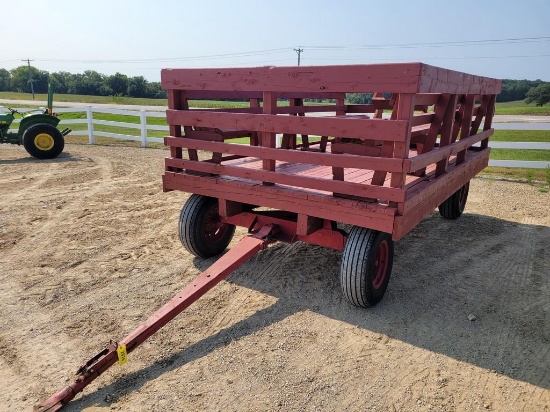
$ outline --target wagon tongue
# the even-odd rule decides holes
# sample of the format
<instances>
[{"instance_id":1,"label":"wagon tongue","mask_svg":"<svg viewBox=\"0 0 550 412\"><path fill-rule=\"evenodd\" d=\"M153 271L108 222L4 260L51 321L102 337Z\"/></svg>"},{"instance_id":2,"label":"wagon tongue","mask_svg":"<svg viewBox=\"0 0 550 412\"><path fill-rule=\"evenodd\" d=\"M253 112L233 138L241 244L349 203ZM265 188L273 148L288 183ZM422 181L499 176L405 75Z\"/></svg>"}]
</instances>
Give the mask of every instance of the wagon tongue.
<instances>
[{"instance_id":1,"label":"wagon tongue","mask_svg":"<svg viewBox=\"0 0 550 412\"><path fill-rule=\"evenodd\" d=\"M223 256L158 310L120 342L111 341L107 347L90 359L78 369L75 380L38 405L33 408L34 412L51 412L59 410L70 401L89 384L115 363L124 364L128 354L202 296L218 283L224 279L272 241L270 236L275 229L275 225L266 225L257 232L243 238Z\"/></svg>"}]
</instances>

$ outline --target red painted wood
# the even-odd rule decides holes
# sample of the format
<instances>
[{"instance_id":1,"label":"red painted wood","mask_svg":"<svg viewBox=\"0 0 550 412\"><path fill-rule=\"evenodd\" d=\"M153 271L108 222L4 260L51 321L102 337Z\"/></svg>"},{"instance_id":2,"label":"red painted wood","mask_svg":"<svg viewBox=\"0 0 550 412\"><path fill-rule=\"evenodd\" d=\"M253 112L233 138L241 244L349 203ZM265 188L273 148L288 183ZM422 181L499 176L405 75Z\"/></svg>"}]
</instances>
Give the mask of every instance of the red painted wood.
<instances>
[{"instance_id":1,"label":"red painted wood","mask_svg":"<svg viewBox=\"0 0 550 412\"><path fill-rule=\"evenodd\" d=\"M455 155L473 145L476 143L488 138L494 133L494 129L485 131L458 141L450 145L444 146L427 153L408 159L404 160L404 170L410 172L447 158L452 155Z\"/></svg>"},{"instance_id":2,"label":"red painted wood","mask_svg":"<svg viewBox=\"0 0 550 412\"><path fill-rule=\"evenodd\" d=\"M259 88L257 91L250 91L246 92L233 90L194 90L186 89L186 98L196 100L213 100L236 99L262 99L262 92ZM277 92L277 98L280 99L303 98L312 99L336 99L345 97L345 93L331 92L313 92L307 93L296 91L298 92Z\"/></svg>"},{"instance_id":3,"label":"red painted wood","mask_svg":"<svg viewBox=\"0 0 550 412\"><path fill-rule=\"evenodd\" d=\"M163 69L161 73L161 84L164 89L197 90L298 92L305 94L313 92L382 92L395 92L414 93L418 91L422 67L422 63L398 63L390 64L327 66L271 67L203 69Z\"/></svg>"},{"instance_id":4,"label":"red painted wood","mask_svg":"<svg viewBox=\"0 0 550 412\"><path fill-rule=\"evenodd\" d=\"M455 123L456 110L455 110L458 100L458 95L451 95L449 103L446 109L441 127L440 136L440 149L447 146L452 142ZM436 177L444 173L445 173L448 162L448 158L446 157L440 160L437 164L436 169ZM419 168L424 166L420 166Z\"/></svg>"},{"instance_id":5,"label":"red painted wood","mask_svg":"<svg viewBox=\"0 0 550 412\"><path fill-rule=\"evenodd\" d=\"M475 95L467 95L465 98L464 107L464 111L461 128L460 139L461 141L467 138L470 134L471 127L472 123L473 111L475 100ZM465 158L465 149L457 153L457 159L456 161L458 165L463 162Z\"/></svg>"},{"instance_id":6,"label":"red painted wood","mask_svg":"<svg viewBox=\"0 0 550 412\"><path fill-rule=\"evenodd\" d=\"M407 134L407 121L390 121L374 119L365 119L334 117L317 117L283 116L260 114L223 113L204 111L179 111L168 109L167 114L168 124L200 127L223 128L233 128L241 130L246 130L275 133L323 135L385 141L404 141Z\"/></svg>"},{"instance_id":7,"label":"red painted wood","mask_svg":"<svg viewBox=\"0 0 550 412\"><path fill-rule=\"evenodd\" d=\"M240 180L235 180L218 177L204 177L170 172L166 172L163 177L164 186L169 190L180 190L210 196L215 192L218 197L239 202L261 205L267 207L299 213L339 222L343 222L386 232L391 234L396 208L354 200L334 197L333 196L306 192L298 189L281 186L263 186Z\"/></svg>"},{"instance_id":8,"label":"red painted wood","mask_svg":"<svg viewBox=\"0 0 550 412\"><path fill-rule=\"evenodd\" d=\"M448 172L430 181L424 180L422 189L418 191L418 198L411 198L405 204L405 213L400 216L396 216L394 225L392 238L396 241L400 239L404 236L425 217L435 209L435 208L487 166L489 157L489 151L483 151L472 154L472 159L457 166L450 166Z\"/></svg>"},{"instance_id":9,"label":"red painted wood","mask_svg":"<svg viewBox=\"0 0 550 412\"><path fill-rule=\"evenodd\" d=\"M202 69L163 69L161 73L161 84L164 89L195 90L244 91L265 91L314 93L323 92L345 92L349 93L360 92L430 93L499 94L501 89L501 81L440 68L420 63L396 63L388 64L334 66L267 67Z\"/></svg>"},{"instance_id":10,"label":"red painted wood","mask_svg":"<svg viewBox=\"0 0 550 412\"><path fill-rule=\"evenodd\" d=\"M196 141L188 139L184 139L171 137L165 137L165 144L169 146L174 146L214 152L269 159L274 159L280 161L303 163L326 166L335 166L367 169L389 171L403 171L403 159L398 159L350 155L340 155L332 153L325 153L305 152L292 150L276 149L224 143Z\"/></svg>"},{"instance_id":11,"label":"red painted wood","mask_svg":"<svg viewBox=\"0 0 550 412\"><path fill-rule=\"evenodd\" d=\"M484 130L488 130L491 129L492 125L492 121L494 114L495 109L496 95L492 95L488 103L487 112L485 118L484 126ZM481 148L485 149L486 148L488 147L488 142L488 138L481 141Z\"/></svg>"},{"instance_id":12,"label":"red painted wood","mask_svg":"<svg viewBox=\"0 0 550 412\"><path fill-rule=\"evenodd\" d=\"M462 94L499 94L501 90L502 80L478 76L451 70L445 69L423 64L420 82L417 92L424 93L439 93Z\"/></svg>"},{"instance_id":13,"label":"red painted wood","mask_svg":"<svg viewBox=\"0 0 550 412\"><path fill-rule=\"evenodd\" d=\"M273 171L264 171L253 169L246 169L239 167L192 161L188 161L180 159L165 158L165 163L167 166L207 173L219 175L228 175L241 178L305 188L309 188L323 191L340 193L376 199L384 199L399 202L405 201L405 190L375 186L365 185L342 181L336 181L299 175L291 175L283 173L277 173Z\"/></svg>"}]
</instances>

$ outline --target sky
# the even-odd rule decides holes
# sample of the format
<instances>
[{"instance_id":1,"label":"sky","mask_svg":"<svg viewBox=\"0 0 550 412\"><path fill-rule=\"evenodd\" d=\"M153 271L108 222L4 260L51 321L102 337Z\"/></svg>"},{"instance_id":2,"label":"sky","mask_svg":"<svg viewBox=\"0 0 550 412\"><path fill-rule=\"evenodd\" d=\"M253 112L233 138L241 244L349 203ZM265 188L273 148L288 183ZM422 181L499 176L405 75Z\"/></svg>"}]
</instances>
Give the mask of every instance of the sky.
<instances>
[{"instance_id":1,"label":"sky","mask_svg":"<svg viewBox=\"0 0 550 412\"><path fill-rule=\"evenodd\" d=\"M150 81L159 81L161 68L287 66L298 65L298 48L302 66L410 62L422 62L437 66L495 78L525 79L550 81L550 0L411 1L407 0L380 1L360 0L225 0L136 0L132 1L26 0L9 2L9 18L2 19L3 39L0 46L0 68L11 69L26 63L21 60L31 59L32 66L51 72L64 71L78 74L90 69L108 75L118 72L131 76L143 76Z\"/></svg>"}]
</instances>

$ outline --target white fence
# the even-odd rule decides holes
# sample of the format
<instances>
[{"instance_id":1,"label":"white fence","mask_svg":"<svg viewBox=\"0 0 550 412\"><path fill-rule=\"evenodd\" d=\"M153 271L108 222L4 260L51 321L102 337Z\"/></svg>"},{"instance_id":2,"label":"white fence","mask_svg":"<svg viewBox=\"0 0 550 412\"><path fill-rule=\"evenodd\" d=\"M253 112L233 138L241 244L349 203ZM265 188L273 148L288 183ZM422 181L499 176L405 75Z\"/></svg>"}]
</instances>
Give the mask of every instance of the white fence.
<instances>
[{"instance_id":1,"label":"white fence","mask_svg":"<svg viewBox=\"0 0 550 412\"><path fill-rule=\"evenodd\" d=\"M147 117L165 118L165 111L128 110L96 107L90 106L77 106L73 107L54 109L58 113L71 113L86 112L86 119L72 119L62 120L63 127L75 124L86 124L86 129L74 131L73 135L88 135L89 144L94 144L96 136L125 140L140 141L142 147L147 147L148 143L163 143L163 138L153 137L148 136L148 131L152 130L169 132L168 126L147 124ZM548 142L506 142L490 141L489 146L493 148L504 149L550 150L550 123L493 123L493 127L497 130L549 130L549 137ZM488 166L505 167L538 168L550 168L550 162L544 161L498 160L491 159ZM94 119L94 113L114 114L139 117L141 123L131 123ZM94 130L94 125L112 126L140 130L139 136ZM17 109L21 112L31 111L36 109ZM5 111L1 106L0 112ZM18 118L14 122L19 122Z\"/></svg>"}]
</instances>

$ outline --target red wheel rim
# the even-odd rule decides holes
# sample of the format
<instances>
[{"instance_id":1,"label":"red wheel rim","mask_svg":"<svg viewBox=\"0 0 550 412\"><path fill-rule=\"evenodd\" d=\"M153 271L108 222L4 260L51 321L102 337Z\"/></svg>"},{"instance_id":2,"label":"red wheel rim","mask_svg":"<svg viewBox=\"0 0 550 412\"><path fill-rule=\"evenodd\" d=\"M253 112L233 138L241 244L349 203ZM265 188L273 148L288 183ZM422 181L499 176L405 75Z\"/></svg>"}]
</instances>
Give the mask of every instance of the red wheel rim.
<instances>
[{"instance_id":1,"label":"red wheel rim","mask_svg":"<svg viewBox=\"0 0 550 412\"><path fill-rule=\"evenodd\" d=\"M382 286L387 275L389 252L389 245L387 240L383 240L379 245L376 254L374 262L374 271L375 275L372 284L373 288L378 289Z\"/></svg>"},{"instance_id":2,"label":"red wheel rim","mask_svg":"<svg viewBox=\"0 0 550 412\"><path fill-rule=\"evenodd\" d=\"M215 243L223 239L229 229L229 226L223 223L216 207L214 205L209 211L205 218L204 223L204 232L205 238L208 242Z\"/></svg>"}]
</instances>

